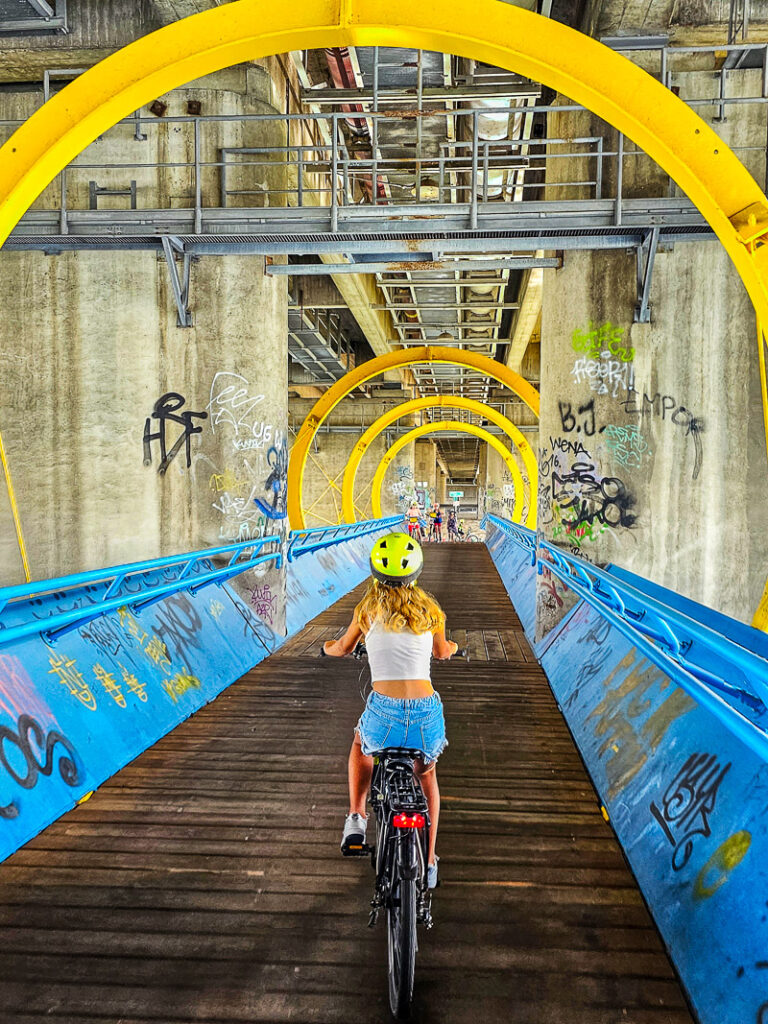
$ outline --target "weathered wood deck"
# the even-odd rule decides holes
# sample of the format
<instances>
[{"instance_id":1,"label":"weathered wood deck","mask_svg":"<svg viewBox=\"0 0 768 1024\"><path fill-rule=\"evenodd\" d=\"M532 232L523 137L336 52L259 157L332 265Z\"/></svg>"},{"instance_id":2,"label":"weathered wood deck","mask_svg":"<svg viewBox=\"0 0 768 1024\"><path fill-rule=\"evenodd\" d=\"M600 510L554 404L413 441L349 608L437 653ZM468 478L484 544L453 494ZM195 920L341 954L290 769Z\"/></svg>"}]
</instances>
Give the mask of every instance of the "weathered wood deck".
<instances>
[{"instance_id":1,"label":"weathered wood deck","mask_svg":"<svg viewBox=\"0 0 768 1024\"><path fill-rule=\"evenodd\" d=\"M317 639L347 624L355 600L344 598L289 644L125 769L94 796L0 866L0 1022L99 1024L282 1022L377 1024L388 1021L384 923L372 932L365 927L373 877L369 862L342 860L337 849L347 805L346 757L361 706L358 663L316 660ZM430 546L423 582L443 602L451 631L466 630L476 660L435 666L434 678L444 700L450 744L438 768L443 798L438 846L443 884L434 898L435 929L420 938L414 1020L432 1024L683 1024L692 1020L663 948L609 826L602 819L594 792L484 545Z\"/></svg>"}]
</instances>

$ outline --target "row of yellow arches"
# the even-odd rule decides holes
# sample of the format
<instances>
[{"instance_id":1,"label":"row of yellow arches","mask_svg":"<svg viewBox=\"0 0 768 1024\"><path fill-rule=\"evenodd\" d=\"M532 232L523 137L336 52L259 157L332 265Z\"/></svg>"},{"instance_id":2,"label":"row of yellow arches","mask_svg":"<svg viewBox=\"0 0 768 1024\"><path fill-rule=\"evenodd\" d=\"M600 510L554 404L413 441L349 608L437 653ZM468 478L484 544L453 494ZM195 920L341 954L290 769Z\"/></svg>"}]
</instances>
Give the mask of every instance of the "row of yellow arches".
<instances>
[{"instance_id":1,"label":"row of yellow arches","mask_svg":"<svg viewBox=\"0 0 768 1024\"><path fill-rule=\"evenodd\" d=\"M318 400L300 428L291 452L288 474L288 511L291 528L300 530L306 526L303 499L304 473L311 446L319 429L338 404L359 386L386 371L421 364L451 364L477 370L502 384L522 399L538 418L540 405L539 392L520 375L493 359L473 352L442 346L419 346L386 354L361 364L338 381ZM535 527L537 510L537 461L533 450L520 431L509 419L491 407L463 397L439 396L414 400L395 407L373 423L355 445L344 473L342 488L342 519L348 522L355 522L354 491L357 471L364 455L372 442L397 419L428 408L459 408L480 414L503 430L519 453L528 475L529 485L526 525ZM515 457L495 435L471 423L446 420L419 426L397 440L379 463L372 485L373 516L381 516L381 490L386 470L398 453L408 444L430 433L449 430L471 434L484 440L500 454L509 469L515 488L514 520L521 522L525 497L525 485Z\"/></svg>"},{"instance_id":2,"label":"row of yellow arches","mask_svg":"<svg viewBox=\"0 0 768 1024\"><path fill-rule=\"evenodd\" d=\"M699 116L668 89L630 61L585 35L547 18L496 0L432 0L426 5L405 0L296 0L290 5L265 4L262 0L238 0L174 23L134 41L76 79L27 120L0 149L0 246L38 195L64 167L103 132L157 96L224 67L296 49L336 46L403 46L466 56L531 77L584 105L635 142L673 178L705 216L731 258L756 309L764 411L768 436L768 390L765 378L764 325L768 323L768 205L760 187L731 150ZM322 401L299 432L292 462L289 514L293 526L302 526L301 477L315 429L311 420L324 416ZM768 625L768 586L753 624Z\"/></svg>"}]
</instances>

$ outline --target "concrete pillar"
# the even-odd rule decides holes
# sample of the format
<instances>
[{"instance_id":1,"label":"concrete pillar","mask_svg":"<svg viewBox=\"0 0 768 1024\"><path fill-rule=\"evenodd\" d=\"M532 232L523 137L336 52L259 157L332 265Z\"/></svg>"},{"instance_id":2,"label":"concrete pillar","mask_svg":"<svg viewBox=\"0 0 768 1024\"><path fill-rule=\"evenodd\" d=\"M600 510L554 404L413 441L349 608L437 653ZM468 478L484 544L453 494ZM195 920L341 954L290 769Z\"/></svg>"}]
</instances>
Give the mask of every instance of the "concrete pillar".
<instances>
[{"instance_id":1,"label":"concrete pillar","mask_svg":"<svg viewBox=\"0 0 768 1024\"><path fill-rule=\"evenodd\" d=\"M50 256L37 252L0 254L0 289L4 296L0 330L2 432L15 486L34 579L254 538L286 530L287 406L287 279L267 276L262 258L239 256L203 257L191 267L192 328L179 328L166 262L152 253L111 251ZM206 81L206 87L180 90L166 98L173 113L184 111L187 97L199 99L205 113L267 109L273 86L262 69L231 69ZM123 135L97 144L106 161L149 144L170 163L182 134L167 125L144 144ZM0 503L0 583L22 582L21 564L4 497ZM281 630L283 573L272 570L237 578L235 585L247 596L267 587L275 611L269 624ZM190 203L189 184L169 170L145 186L147 205L177 197L176 206ZM90 171L76 171L69 184L73 195L86 186ZM1 110L22 102L17 93L3 94ZM112 171L97 184L118 186L119 171Z\"/></svg>"},{"instance_id":2,"label":"concrete pillar","mask_svg":"<svg viewBox=\"0 0 768 1024\"><path fill-rule=\"evenodd\" d=\"M415 446L414 459L415 488L419 502L423 505L430 505L437 501L436 490L437 469L436 446L433 441L428 440L417 442Z\"/></svg>"},{"instance_id":3,"label":"concrete pillar","mask_svg":"<svg viewBox=\"0 0 768 1024\"><path fill-rule=\"evenodd\" d=\"M758 603L768 569L764 540L768 517L765 500L765 454L753 310L741 283L718 242L683 243L656 256L651 293L651 324L633 323L636 294L636 256L625 252L567 253L562 270L546 272L543 297L539 525L540 535L597 564L612 562L735 617L749 622ZM572 604L572 595L546 573L538 580L537 633L543 636ZM732 131L760 148L765 140L764 118L750 107L741 107ZM653 165L645 179L636 167L627 189L636 194L659 194L659 172ZM576 180L570 161L560 161L556 172L566 180ZM760 83L738 79L742 87L753 90ZM720 128L729 137L730 125Z\"/></svg>"}]
</instances>

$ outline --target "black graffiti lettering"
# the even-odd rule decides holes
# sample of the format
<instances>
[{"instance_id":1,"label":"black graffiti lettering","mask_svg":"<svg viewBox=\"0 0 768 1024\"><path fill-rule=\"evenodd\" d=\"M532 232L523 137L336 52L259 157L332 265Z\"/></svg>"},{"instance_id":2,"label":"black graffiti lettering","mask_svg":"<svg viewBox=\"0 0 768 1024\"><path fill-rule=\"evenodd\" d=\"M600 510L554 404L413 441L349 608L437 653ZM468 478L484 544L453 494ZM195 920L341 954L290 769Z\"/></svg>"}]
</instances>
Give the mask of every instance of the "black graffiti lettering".
<instances>
[{"instance_id":1,"label":"black graffiti lettering","mask_svg":"<svg viewBox=\"0 0 768 1024\"><path fill-rule=\"evenodd\" d=\"M164 599L157 612L157 625L156 630L168 649L174 649L182 664L191 664L191 653L190 648L199 649L201 642L201 634L202 620L190 599L184 594L175 594Z\"/></svg>"},{"instance_id":2,"label":"black graffiti lettering","mask_svg":"<svg viewBox=\"0 0 768 1024\"><path fill-rule=\"evenodd\" d=\"M187 411L177 416L177 412L185 403L186 399L178 393L165 393L155 404L151 416L146 419L143 439L144 453L144 466L150 465L152 461L151 442L159 440L161 461L158 470L158 475L164 475L171 462L178 453L182 445L186 444L186 464L188 469L191 465L191 450L190 443L191 435L202 432L202 425L193 426L192 422L193 418L208 419L208 413ZM181 425L184 429L171 448L167 450L166 435L166 425L169 421ZM159 420L159 426L156 432L151 431L152 419Z\"/></svg>"},{"instance_id":3,"label":"black graffiti lettering","mask_svg":"<svg viewBox=\"0 0 768 1024\"><path fill-rule=\"evenodd\" d=\"M714 809L718 790L731 765L729 761L724 767L718 764L716 755L702 754L692 754L669 785L660 800L660 806L653 800L650 805L650 811L674 849L672 860L673 869L678 872L687 864L693 850L693 839L697 834L708 838L711 833L709 818Z\"/></svg>"},{"instance_id":4,"label":"black graffiti lettering","mask_svg":"<svg viewBox=\"0 0 768 1024\"><path fill-rule=\"evenodd\" d=\"M620 403L627 415L652 416L656 415L664 421L668 419L671 423L684 429L686 437L690 436L693 442L695 455L692 479L697 479L701 470L703 451L701 435L704 429L703 420L692 415L686 407L679 404L674 396L657 393L651 398L644 392L642 398L642 408L635 397L640 393L630 386L626 390L625 399Z\"/></svg>"},{"instance_id":5,"label":"black graffiti lettering","mask_svg":"<svg viewBox=\"0 0 768 1024\"><path fill-rule=\"evenodd\" d=\"M658 415L662 406L662 402L660 393L656 392L651 399L644 391L642 402L642 415Z\"/></svg>"},{"instance_id":6,"label":"black graffiti lettering","mask_svg":"<svg viewBox=\"0 0 768 1024\"><path fill-rule=\"evenodd\" d=\"M565 403L559 400L558 404L560 413L562 428L566 433L570 432L575 429L576 423L575 417L572 413L572 408L570 403Z\"/></svg>"},{"instance_id":7,"label":"black graffiti lettering","mask_svg":"<svg viewBox=\"0 0 768 1024\"><path fill-rule=\"evenodd\" d=\"M0 765L16 783L26 789L32 789L37 785L38 775L51 776L54 765L54 750L59 743L67 753L59 755L58 770L63 781L70 786L76 786L80 780L76 759L76 753L72 745L60 732L53 730L45 735L42 728L31 716L23 714L19 718L16 732L6 726L0 726ZM17 749L24 762L24 774L19 773L9 760L6 744ZM12 801L9 805L0 806L0 818L11 819L18 817L19 809ZM30 733L37 748L44 752L45 760L41 763L33 752Z\"/></svg>"},{"instance_id":8,"label":"black graffiti lettering","mask_svg":"<svg viewBox=\"0 0 768 1024\"><path fill-rule=\"evenodd\" d=\"M594 403L594 398L577 408L577 415L583 418L578 422L573 412L571 403L559 401L558 405L560 414L562 430L566 433L570 433L574 431L590 436L594 435L596 431L596 425Z\"/></svg>"},{"instance_id":9,"label":"black graffiti lettering","mask_svg":"<svg viewBox=\"0 0 768 1024\"><path fill-rule=\"evenodd\" d=\"M114 657L121 650L125 638L114 620L105 616L101 616L78 630L79 635L84 639L94 644L103 653Z\"/></svg>"},{"instance_id":10,"label":"black graffiti lettering","mask_svg":"<svg viewBox=\"0 0 768 1024\"><path fill-rule=\"evenodd\" d=\"M676 408L677 404L675 398L669 395L662 396L661 405L661 411L662 419L665 419L668 411Z\"/></svg>"},{"instance_id":11,"label":"black graffiti lettering","mask_svg":"<svg viewBox=\"0 0 768 1024\"><path fill-rule=\"evenodd\" d=\"M583 525L589 525L596 521L606 526L630 528L636 523L637 517L632 511L636 499L627 491L625 484L618 478L596 478L594 464L585 462L574 462L570 473L561 475L557 471L552 473L552 498L563 509L571 510L573 518L569 519L563 517L562 521L565 526L577 527Z\"/></svg>"},{"instance_id":12,"label":"black graffiti lettering","mask_svg":"<svg viewBox=\"0 0 768 1024\"><path fill-rule=\"evenodd\" d=\"M594 435L596 427L595 421L594 398L587 403L579 407L578 412L580 416L585 413L589 413L589 417L581 422L584 433L588 436Z\"/></svg>"},{"instance_id":13,"label":"black graffiti lettering","mask_svg":"<svg viewBox=\"0 0 768 1024\"><path fill-rule=\"evenodd\" d=\"M619 403L624 407L624 409L627 415L639 415L642 411L640 407L637 406L634 396L638 394L635 388L629 385L626 390L626 398Z\"/></svg>"}]
</instances>

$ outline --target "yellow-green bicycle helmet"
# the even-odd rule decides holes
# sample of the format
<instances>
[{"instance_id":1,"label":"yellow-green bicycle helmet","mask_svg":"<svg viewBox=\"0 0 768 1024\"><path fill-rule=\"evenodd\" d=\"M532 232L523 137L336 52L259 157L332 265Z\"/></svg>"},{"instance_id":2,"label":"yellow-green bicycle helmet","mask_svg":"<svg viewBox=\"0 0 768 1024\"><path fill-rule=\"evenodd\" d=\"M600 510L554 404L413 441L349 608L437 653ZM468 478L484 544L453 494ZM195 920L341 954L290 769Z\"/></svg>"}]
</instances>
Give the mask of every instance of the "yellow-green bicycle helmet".
<instances>
[{"instance_id":1,"label":"yellow-green bicycle helmet","mask_svg":"<svg viewBox=\"0 0 768 1024\"><path fill-rule=\"evenodd\" d=\"M423 568L423 554L421 546L408 534L396 531L381 538L374 544L370 557L370 566L372 574L377 580L386 585L395 587L404 586L414 582Z\"/></svg>"}]
</instances>

